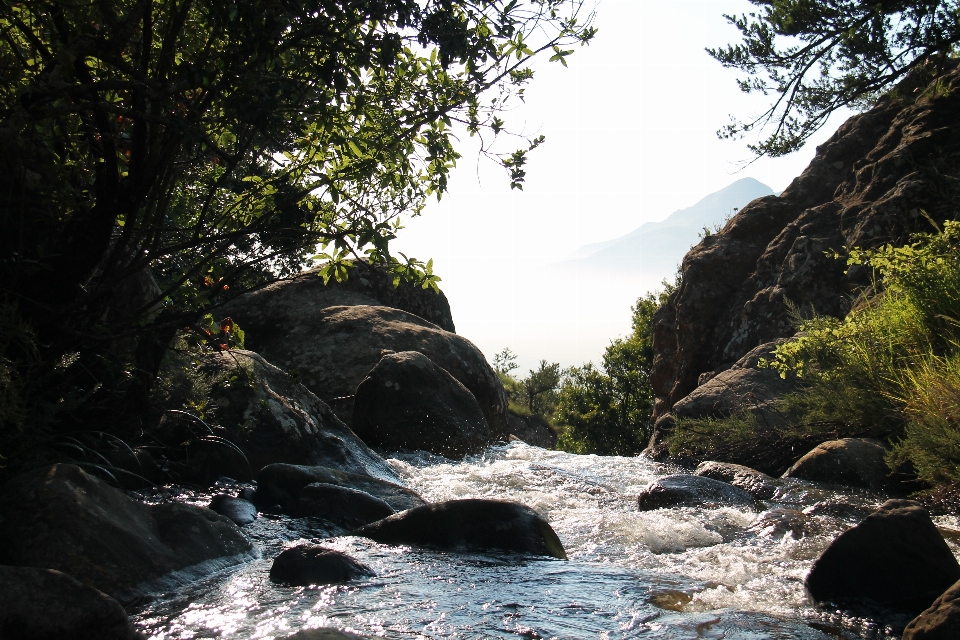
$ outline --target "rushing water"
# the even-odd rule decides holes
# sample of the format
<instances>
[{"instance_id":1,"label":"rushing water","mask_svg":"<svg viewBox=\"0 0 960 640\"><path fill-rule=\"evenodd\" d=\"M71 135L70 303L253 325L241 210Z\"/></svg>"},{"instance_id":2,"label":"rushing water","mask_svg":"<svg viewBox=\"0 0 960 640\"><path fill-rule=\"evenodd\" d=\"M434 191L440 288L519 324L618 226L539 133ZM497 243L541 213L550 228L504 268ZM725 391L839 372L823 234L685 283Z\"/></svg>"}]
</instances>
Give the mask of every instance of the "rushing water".
<instances>
[{"instance_id":1,"label":"rushing water","mask_svg":"<svg viewBox=\"0 0 960 640\"><path fill-rule=\"evenodd\" d=\"M841 492L799 482L786 484L766 506L807 510L809 535L797 539L757 524L762 512L738 508L677 508L638 513L635 495L651 481L677 470L642 458L579 456L512 443L458 463L426 455L397 456L388 461L407 484L431 501L473 497L504 498L523 502L544 515L563 541L569 562L505 554L463 554L390 546L355 537L327 538L320 521L262 518L244 529L261 548L262 557L163 593L133 614L138 625L148 636L159 640L195 638L265 639L286 637L298 629L325 626L389 638L719 638L734 639L881 638L892 634L883 624L815 609L805 596L802 580L812 562L838 533L851 526L885 499L882 495L848 490ZM345 552L372 567L378 577L343 585L308 588L273 585L267 578L272 558L284 547L304 541L318 542Z\"/></svg>"}]
</instances>

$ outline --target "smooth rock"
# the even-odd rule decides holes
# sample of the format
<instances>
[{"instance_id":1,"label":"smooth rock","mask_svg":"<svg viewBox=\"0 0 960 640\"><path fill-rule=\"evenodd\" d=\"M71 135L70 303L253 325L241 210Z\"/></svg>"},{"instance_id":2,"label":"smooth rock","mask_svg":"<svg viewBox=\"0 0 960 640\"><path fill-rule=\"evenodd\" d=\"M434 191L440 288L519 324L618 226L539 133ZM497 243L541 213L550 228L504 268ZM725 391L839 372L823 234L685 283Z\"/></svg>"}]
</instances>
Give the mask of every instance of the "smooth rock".
<instances>
[{"instance_id":1,"label":"smooth rock","mask_svg":"<svg viewBox=\"0 0 960 640\"><path fill-rule=\"evenodd\" d=\"M408 351L385 355L360 383L356 391L351 425L355 433L369 445L390 451L421 450L456 459L481 451L493 442L493 435L474 396L450 374L419 352Z\"/></svg>"},{"instance_id":2,"label":"smooth rock","mask_svg":"<svg viewBox=\"0 0 960 640\"><path fill-rule=\"evenodd\" d=\"M180 503L147 505L131 498L73 465L57 464L32 471L9 480L0 491L0 564L56 569L121 600L127 599L141 583L207 560L250 553L253 547L231 520L208 509Z\"/></svg>"},{"instance_id":3,"label":"smooth rock","mask_svg":"<svg viewBox=\"0 0 960 640\"><path fill-rule=\"evenodd\" d=\"M172 442L193 440L190 466L182 479L206 484L223 475L245 480L252 479L264 466L275 463L319 465L353 473L370 475L395 482L399 480L390 467L343 423L324 402L286 373L251 351L231 350L208 355L201 362L200 372L210 387L205 411L208 424L218 425L215 435L235 446L193 438L190 433L202 428L181 413L168 412L160 426L161 438Z\"/></svg>"},{"instance_id":4,"label":"smooth rock","mask_svg":"<svg viewBox=\"0 0 960 640\"><path fill-rule=\"evenodd\" d=\"M794 478L863 488L880 489L886 485L890 471L884 460L886 450L877 440L846 438L822 443L801 458L783 474L784 478Z\"/></svg>"},{"instance_id":5,"label":"smooth rock","mask_svg":"<svg viewBox=\"0 0 960 640\"><path fill-rule=\"evenodd\" d=\"M755 507L755 499L744 490L711 478L685 474L677 474L663 477L650 483L638 496L638 506L640 511L682 506L689 507L741 506Z\"/></svg>"},{"instance_id":6,"label":"smooth rock","mask_svg":"<svg viewBox=\"0 0 960 640\"><path fill-rule=\"evenodd\" d=\"M251 523L255 521L257 517L257 508L250 501L225 494L218 494L212 498L209 508L218 513L229 518L240 527Z\"/></svg>"},{"instance_id":7,"label":"smooth rock","mask_svg":"<svg viewBox=\"0 0 960 640\"><path fill-rule=\"evenodd\" d=\"M304 544L286 549L276 557L270 571L270 580L279 583L302 586L340 583L362 577L368 577L376 575L370 568L343 553L317 545Z\"/></svg>"},{"instance_id":8,"label":"smooth rock","mask_svg":"<svg viewBox=\"0 0 960 640\"><path fill-rule=\"evenodd\" d=\"M466 499L429 504L393 515L354 531L352 535L363 536L385 544L404 544L454 550L459 549L483 550L492 549L534 554L566 559L566 554L560 541L553 529L537 512L526 506L512 501L484 499Z\"/></svg>"},{"instance_id":9,"label":"smooth rock","mask_svg":"<svg viewBox=\"0 0 960 640\"><path fill-rule=\"evenodd\" d=\"M874 603L918 615L960 578L960 566L926 511L916 502L908 500L889 500L857 525L839 535L815 562L804 583L815 601L845 604Z\"/></svg>"},{"instance_id":10,"label":"smooth rock","mask_svg":"<svg viewBox=\"0 0 960 640\"><path fill-rule=\"evenodd\" d=\"M960 637L960 582L957 582L933 602L931 606L908 624L902 636L902 640L955 640Z\"/></svg>"},{"instance_id":11,"label":"smooth rock","mask_svg":"<svg viewBox=\"0 0 960 640\"><path fill-rule=\"evenodd\" d=\"M405 311L381 306L337 306L313 309L307 300L297 301L297 315L269 323L269 330L263 332L247 331L247 345L286 370L296 373L298 380L332 408L348 426L352 420L353 397L359 384L387 352L418 351L462 383L474 396L496 438L505 440L508 436L506 394L498 377L477 347L467 340ZM234 319L244 326L244 316L232 315Z\"/></svg>"},{"instance_id":12,"label":"smooth rock","mask_svg":"<svg viewBox=\"0 0 960 640\"><path fill-rule=\"evenodd\" d=\"M114 599L60 571L30 567L0 566L0 638L7 640L133 640L144 638L134 628L122 606Z\"/></svg>"},{"instance_id":13,"label":"smooth rock","mask_svg":"<svg viewBox=\"0 0 960 640\"><path fill-rule=\"evenodd\" d=\"M776 538L781 538L789 533L795 539L799 539L811 533L814 527L807 515L797 510L780 508L776 508L763 513L748 529L763 537Z\"/></svg>"},{"instance_id":14,"label":"smooth rock","mask_svg":"<svg viewBox=\"0 0 960 640\"><path fill-rule=\"evenodd\" d=\"M744 490L756 499L765 500L770 499L775 493L777 489L776 481L771 477L761 472L742 465L712 461L707 461L698 465L693 475L695 475L725 482Z\"/></svg>"},{"instance_id":15,"label":"smooth rock","mask_svg":"<svg viewBox=\"0 0 960 640\"><path fill-rule=\"evenodd\" d=\"M325 483L310 483L300 490L295 512L298 517L318 517L342 527L353 528L379 520L395 513L394 509L384 501L363 491Z\"/></svg>"},{"instance_id":16,"label":"smooth rock","mask_svg":"<svg viewBox=\"0 0 960 640\"><path fill-rule=\"evenodd\" d=\"M348 473L320 466L304 466L285 464L273 464L263 468L258 476L258 486L255 495L255 504L261 507L279 504L285 512L292 513L296 512L301 490L309 484L318 483L333 485L362 491L382 500L395 510L400 511L425 504L424 500L415 492L403 486L368 476Z\"/></svg>"}]
</instances>

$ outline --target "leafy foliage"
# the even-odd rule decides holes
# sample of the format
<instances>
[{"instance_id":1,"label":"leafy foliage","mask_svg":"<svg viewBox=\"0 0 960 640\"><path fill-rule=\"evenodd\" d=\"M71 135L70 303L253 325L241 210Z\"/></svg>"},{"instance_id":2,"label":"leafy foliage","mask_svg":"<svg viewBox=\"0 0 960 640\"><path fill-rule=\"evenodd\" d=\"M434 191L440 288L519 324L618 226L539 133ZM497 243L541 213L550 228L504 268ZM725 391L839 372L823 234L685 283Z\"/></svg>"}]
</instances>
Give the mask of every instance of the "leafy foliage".
<instances>
[{"instance_id":1,"label":"leafy foliage","mask_svg":"<svg viewBox=\"0 0 960 640\"><path fill-rule=\"evenodd\" d=\"M559 387L562 375L560 370L559 363L549 363L545 360L541 360L537 368L529 371L528 376L521 381L522 386L529 411L533 414L543 416L555 406L556 396L555 391Z\"/></svg>"},{"instance_id":2,"label":"leafy foliage","mask_svg":"<svg viewBox=\"0 0 960 640\"><path fill-rule=\"evenodd\" d=\"M864 2L857 0L750 0L760 10L741 16L725 16L742 34L742 43L706 51L725 66L743 72L738 86L746 93L775 94L775 101L765 113L750 122L735 121L720 132L721 137L741 136L759 127L772 127L770 135L750 148L759 155L781 156L796 150L825 123L831 113L843 107L858 108L871 103L879 93L888 88L912 70L926 66L925 72L934 75L945 57L951 55L960 39L960 4L954 0L931 0Z\"/></svg>"}]
</instances>

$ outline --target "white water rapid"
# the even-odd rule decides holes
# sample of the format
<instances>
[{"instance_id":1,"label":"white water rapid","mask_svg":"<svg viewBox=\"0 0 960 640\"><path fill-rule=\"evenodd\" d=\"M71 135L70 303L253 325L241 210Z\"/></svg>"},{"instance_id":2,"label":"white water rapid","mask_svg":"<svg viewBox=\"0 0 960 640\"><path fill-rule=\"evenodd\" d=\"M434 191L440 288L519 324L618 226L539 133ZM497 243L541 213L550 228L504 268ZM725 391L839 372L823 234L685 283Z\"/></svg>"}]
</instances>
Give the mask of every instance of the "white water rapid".
<instances>
[{"instance_id":1,"label":"white water rapid","mask_svg":"<svg viewBox=\"0 0 960 640\"><path fill-rule=\"evenodd\" d=\"M136 624L148 637L158 640L197 638L281 639L302 628L325 626L389 638L565 638L579 639L664 638L788 639L881 638L892 634L883 624L817 610L806 598L802 581L812 562L838 533L852 525L886 498L882 495L848 490L840 492L798 482L784 486L773 499L755 510L734 508L678 508L638 512L635 497L651 480L678 470L641 458L579 456L513 443L457 463L425 455L397 455L388 461L409 486L431 501L473 497L505 498L525 503L547 518L563 542L570 561L501 554L467 554L394 547L352 537L326 538L326 532L310 521L262 518L244 529L261 547L263 558L218 573L160 596L133 612ZM311 588L277 586L267 578L272 559L283 547L308 540L343 551L374 569L378 577L342 585ZM798 539L757 522L764 511L777 507L806 510L810 534Z\"/></svg>"}]
</instances>

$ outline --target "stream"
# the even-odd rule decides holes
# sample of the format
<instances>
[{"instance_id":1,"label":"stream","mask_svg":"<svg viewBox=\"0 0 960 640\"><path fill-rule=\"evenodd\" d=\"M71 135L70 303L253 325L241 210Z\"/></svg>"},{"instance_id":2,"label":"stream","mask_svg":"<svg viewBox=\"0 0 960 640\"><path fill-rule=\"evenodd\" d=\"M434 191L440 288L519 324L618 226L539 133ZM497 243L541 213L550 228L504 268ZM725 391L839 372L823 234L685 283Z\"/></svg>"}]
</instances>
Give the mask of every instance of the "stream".
<instances>
[{"instance_id":1,"label":"stream","mask_svg":"<svg viewBox=\"0 0 960 640\"><path fill-rule=\"evenodd\" d=\"M388 457L389 464L404 481L429 501L479 497L517 500L537 510L550 522L565 546L569 562L502 553L455 553L391 546L349 536L330 538L321 521L265 516L243 529L260 547L261 558L170 587L130 612L135 625L150 638L160 640L204 638L281 639L303 628L327 626L387 638L482 638L669 639L716 638L753 640L896 637L892 623L816 609L806 596L802 581L810 566L836 535L853 525L886 499L886 495L788 480L762 509L791 508L807 513L806 534L798 539L763 524L761 511L736 508L678 508L638 512L635 496L652 480L680 470L648 459L573 455L512 442L457 463L423 453ZM305 541L318 542L348 554L371 567L378 577L339 585L303 588L274 585L267 578L272 560L285 546ZM211 495L183 495L179 498L205 505ZM938 526L957 528L953 518L936 518ZM960 548L947 539L956 556Z\"/></svg>"}]
</instances>

